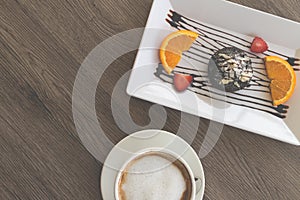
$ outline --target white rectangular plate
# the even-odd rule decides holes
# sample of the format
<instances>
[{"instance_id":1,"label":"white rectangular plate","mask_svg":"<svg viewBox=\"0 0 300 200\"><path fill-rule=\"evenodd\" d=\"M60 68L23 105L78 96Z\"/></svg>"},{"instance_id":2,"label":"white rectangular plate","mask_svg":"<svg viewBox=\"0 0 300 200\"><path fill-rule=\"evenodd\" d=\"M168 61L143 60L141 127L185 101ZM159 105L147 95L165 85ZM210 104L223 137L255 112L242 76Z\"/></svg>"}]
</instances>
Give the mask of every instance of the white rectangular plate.
<instances>
[{"instance_id":1,"label":"white rectangular plate","mask_svg":"<svg viewBox=\"0 0 300 200\"><path fill-rule=\"evenodd\" d=\"M219 103L208 97L202 95L198 95L194 92L190 90L180 93L176 93L172 85L163 81L154 75L160 62L158 54L161 42L169 33L176 30L165 20L172 9L184 16L210 27L232 34L248 41L251 41L255 35L261 36L268 42L270 49L292 57L300 57L300 38L298 33L300 33L300 24L295 22L222 0L189 0L189 2L177 0L154 0L147 24L129 81L127 91L129 95L162 105L195 115L213 120L259 134L268 137L295 145L300 145L300 125L297 121L300 111L300 85L298 80L294 95L287 103L289 107L285 120L268 113L238 105L241 102L233 100L230 93L226 99L225 108L215 108ZM179 62L180 66L192 66L198 69L203 69L208 66L187 58ZM258 100L257 103L248 104L251 106L256 106L263 102ZM259 94L257 98L269 98ZM270 104L268 109L273 112L272 104ZM248 93L245 91L239 91L240 94ZM296 72L298 78L299 80L300 72Z\"/></svg>"}]
</instances>

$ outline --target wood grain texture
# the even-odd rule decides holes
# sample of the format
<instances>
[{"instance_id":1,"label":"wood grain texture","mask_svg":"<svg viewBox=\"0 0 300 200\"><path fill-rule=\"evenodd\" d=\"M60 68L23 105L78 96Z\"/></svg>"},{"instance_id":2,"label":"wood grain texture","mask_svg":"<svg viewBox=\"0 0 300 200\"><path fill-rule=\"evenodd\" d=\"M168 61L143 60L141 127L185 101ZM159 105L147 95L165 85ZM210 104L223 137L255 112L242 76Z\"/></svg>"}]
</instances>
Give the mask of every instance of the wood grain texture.
<instances>
[{"instance_id":1,"label":"wood grain texture","mask_svg":"<svg viewBox=\"0 0 300 200\"><path fill-rule=\"evenodd\" d=\"M91 156L81 143L77 135L72 118L71 96L76 73L84 59L95 46L110 36L123 31L144 26L153 1L125 0L78 0L74 1L62 0L55 1L19 0L0 0L0 62L1 66L0 97L0 199L102 199L99 187L99 176L102 165ZM226 199L284 199L297 200L300 196L300 153L299 148L226 126L221 137L213 151L202 160L206 176L205 200ZM111 96L114 86L121 76L131 68L136 52L131 52L117 59L106 71L99 84L96 97L96 106L98 117L102 122L104 130L112 141L116 143L125 136L115 123L111 113ZM298 0L231 0L237 3L274 14L300 22L300 4ZM130 112L134 121L141 126L149 123L148 109L152 104L132 97L130 104ZM168 117L164 129L173 132L177 131L181 113L167 108ZM197 136L192 145L195 150L199 150L209 124L209 120L201 119ZM189 131L188 121L185 129Z\"/></svg>"}]
</instances>

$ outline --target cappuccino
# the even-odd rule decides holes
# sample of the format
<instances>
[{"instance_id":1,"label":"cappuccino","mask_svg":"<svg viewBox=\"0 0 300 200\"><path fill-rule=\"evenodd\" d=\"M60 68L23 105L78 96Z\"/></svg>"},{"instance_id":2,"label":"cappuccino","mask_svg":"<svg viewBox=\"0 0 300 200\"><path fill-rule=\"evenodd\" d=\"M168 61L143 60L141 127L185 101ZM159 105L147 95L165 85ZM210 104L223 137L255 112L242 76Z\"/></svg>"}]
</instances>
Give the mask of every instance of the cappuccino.
<instances>
[{"instance_id":1,"label":"cappuccino","mask_svg":"<svg viewBox=\"0 0 300 200\"><path fill-rule=\"evenodd\" d=\"M124 169L119 179L118 186L118 200L141 200L145 199L150 200L190 200L191 196L192 184L191 178L189 172L181 161L175 159L168 154L160 152L148 152L137 157L129 162Z\"/></svg>"}]
</instances>

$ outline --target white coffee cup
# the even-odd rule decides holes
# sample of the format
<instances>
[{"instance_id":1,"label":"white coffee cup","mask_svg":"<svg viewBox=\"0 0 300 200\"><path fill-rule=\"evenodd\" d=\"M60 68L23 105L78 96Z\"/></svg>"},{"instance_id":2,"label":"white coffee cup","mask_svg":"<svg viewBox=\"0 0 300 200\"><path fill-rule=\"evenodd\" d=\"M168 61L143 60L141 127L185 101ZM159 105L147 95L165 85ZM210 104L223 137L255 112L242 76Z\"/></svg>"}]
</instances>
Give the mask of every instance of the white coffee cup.
<instances>
[{"instance_id":1,"label":"white coffee cup","mask_svg":"<svg viewBox=\"0 0 300 200\"><path fill-rule=\"evenodd\" d=\"M147 157L152 156L153 159L155 156L160 157L169 161L174 170L174 165L181 172L180 176L185 180L186 188L183 192L184 200L195 200L196 194L200 191L196 188L200 188L201 180L194 176L193 172L187 162L178 154L165 149L147 149L136 153L127 160L120 170L117 176L115 183L115 200L124 200L122 193L122 188L126 181L123 181L124 177L131 173L128 169L133 166L137 161ZM157 165L157 171L170 167L166 165L162 167ZM146 173L144 174L151 173L156 173L156 171L150 171L144 172L140 174ZM169 180L173 181L174 177L169 177ZM174 192L178 192L176 189ZM182 180L181 183L182 186Z\"/></svg>"}]
</instances>

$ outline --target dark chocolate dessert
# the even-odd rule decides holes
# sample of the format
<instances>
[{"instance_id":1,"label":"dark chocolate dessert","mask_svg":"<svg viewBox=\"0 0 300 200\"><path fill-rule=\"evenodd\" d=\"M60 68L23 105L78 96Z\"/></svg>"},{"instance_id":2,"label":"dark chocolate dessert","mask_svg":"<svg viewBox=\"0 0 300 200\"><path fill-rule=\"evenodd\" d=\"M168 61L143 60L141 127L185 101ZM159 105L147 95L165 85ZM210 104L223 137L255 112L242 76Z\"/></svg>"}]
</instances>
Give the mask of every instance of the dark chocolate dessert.
<instances>
[{"instance_id":1,"label":"dark chocolate dessert","mask_svg":"<svg viewBox=\"0 0 300 200\"><path fill-rule=\"evenodd\" d=\"M253 71L251 59L248 57L244 51L235 47L226 47L216 52L211 58L209 62L208 69L208 73L210 81L213 87L221 90L225 90L227 92L232 92L243 89L249 85L253 75Z\"/></svg>"}]
</instances>

